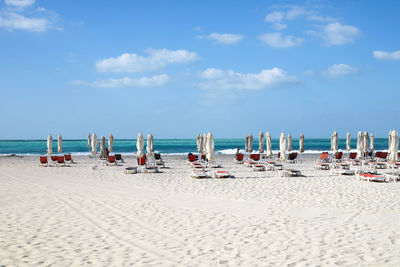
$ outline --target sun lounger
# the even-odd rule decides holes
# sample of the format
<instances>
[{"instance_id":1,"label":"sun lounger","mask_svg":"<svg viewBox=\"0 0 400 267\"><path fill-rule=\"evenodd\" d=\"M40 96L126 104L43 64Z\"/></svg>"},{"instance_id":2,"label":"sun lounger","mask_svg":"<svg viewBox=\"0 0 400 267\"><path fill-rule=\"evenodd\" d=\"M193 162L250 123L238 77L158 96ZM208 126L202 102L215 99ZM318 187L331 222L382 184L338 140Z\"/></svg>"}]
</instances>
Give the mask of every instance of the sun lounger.
<instances>
[{"instance_id":1,"label":"sun lounger","mask_svg":"<svg viewBox=\"0 0 400 267\"><path fill-rule=\"evenodd\" d=\"M331 169L331 174L338 175L355 175L355 170L344 169L336 168L337 169L333 168L335 169Z\"/></svg>"},{"instance_id":2,"label":"sun lounger","mask_svg":"<svg viewBox=\"0 0 400 267\"><path fill-rule=\"evenodd\" d=\"M154 173L158 172L158 168L155 163L154 161L147 161L146 155L142 155L144 156L141 158L137 158L138 167L138 171L146 173L154 172Z\"/></svg>"},{"instance_id":3,"label":"sun lounger","mask_svg":"<svg viewBox=\"0 0 400 267\"><path fill-rule=\"evenodd\" d=\"M297 158L298 154L297 152L291 152L293 153L289 153L288 158L286 161L288 163L294 163L298 162Z\"/></svg>"},{"instance_id":4,"label":"sun lounger","mask_svg":"<svg viewBox=\"0 0 400 267\"><path fill-rule=\"evenodd\" d=\"M40 162L39 166L42 167L48 167L48 165L49 167L48 160L47 156L40 156Z\"/></svg>"},{"instance_id":5,"label":"sun lounger","mask_svg":"<svg viewBox=\"0 0 400 267\"><path fill-rule=\"evenodd\" d=\"M330 165L327 163L325 163L317 162L314 167L315 170L328 170L330 169Z\"/></svg>"},{"instance_id":6,"label":"sun lounger","mask_svg":"<svg viewBox=\"0 0 400 267\"><path fill-rule=\"evenodd\" d=\"M400 162L387 162L386 164L387 168L392 169L396 169L400 167Z\"/></svg>"},{"instance_id":7,"label":"sun lounger","mask_svg":"<svg viewBox=\"0 0 400 267\"><path fill-rule=\"evenodd\" d=\"M115 166L117 165L116 161L116 157L112 155L109 155L107 159L107 166Z\"/></svg>"},{"instance_id":8,"label":"sun lounger","mask_svg":"<svg viewBox=\"0 0 400 267\"><path fill-rule=\"evenodd\" d=\"M70 163L74 163L73 162L71 154L64 154L65 161Z\"/></svg>"},{"instance_id":9,"label":"sun lounger","mask_svg":"<svg viewBox=\"0 0 400 267\"><path fill-rule=\"evenodd\" d=\"M377 169L382 169L386 168L386 164L382 162L369 162L368 166L370 167L368 168Z\"/></svg>"},{"instance_id":10,"label":"sun lounger","mask_svg":"<svg viewBox=\"0 0 400 267\"><path fill-rule=\"evenodd\" d=\"M124 170L124 174L133 174L137 173L137 167L126 167Z\"/></svg>"},{"instance_id":11,"label":"sun lounger","mask_svg":"<svg viewBox=\"0 0 400 267\"><path fill-rule=\"evenodd\" d=\"M192 162L196 161L197 160L197 156L192 154L189 154L187 159L189 163Z\"/></svg>"},{"instance_id":12,"label":"sun lounger","mask_svg":"<svg viewBox=\"0 0 400 267\"><path fill-rule=\"evenodd\" d=\"M339 169L348 170L350 166L348 165L350 164L344 163L332 163L331 165L332 169Z\"/></svg>"},{"instance_id":13,"label":"sun lounger","mask_svg":"<svg viewBox=\"0 0 400 267\"><path fill-rule=\"evenodd\" d=\"M253 171L266 171L266 166L262 164L254 164L252 165Z\"/></svg>"},{"instance_id":14,"label":"sun lounger","mask_svg":"<svg viewBox=\"0 0 400 267\"><path fill-rule=\"evenodd\" d=\"M194 170L191 173L191 177L194 178L199 179L203 178L207 178L207 176L206 172L202 171Z\"/></svg>"},{"instance_id":15,"label":"sun lounger","mask_svg":"<svg viewBox=\"0 0 400 267\"><path fill-rule=\"evenodd\" d=\"M328 156L328 152L322 152L320 158L319 157L318 162L322 163L326 163L329 162Z\"/></svg>"},{"instance_id":16,"label":"sun lounger","mask_svg":"<svg viewBox=\"0 0 400 267\"><path fill-rule=\"evenodd\" d=\"M285 170L280 170L279 172L279 176L284 177L296 177L301 176L301 172L300 170L290 169L283 169Z\"/></svg>"},{"instance_id":17,"label":"sun lounger","mask_svg":"<svg viewBox=\"0 0 400 267\"><path fill-rule=\"evenodd\" d=\"M385 176L387 181L390 182L396 182L400 180L400 174L396 172L393 172L389 173L385 173L384 176Z\"/></svg>"},{"instance_id":18,"label":"sun lounger","mask_svg":"<svg viewBox=\"0 0 400 267\"><path fill-rule=\"evenodd\" d=\"M53 166L54 165L56 165L58 157L59 156L53 155L50 156Z\"/></svg>"},{"instance_id":19,"label":"sun lounger","mask_svg":"<svg viewBox=\"0 0 400 267\"><path fill-rule=\"evenodd\" d=\"M349 163L354 166L358 166L361 165L361 161L357 159L356 160L357 155L358 154L354 152L350 152L349 157L346 161Z\"/></svg>"},{"instance_id":20,"label":"sun lounger","mask_svg":"<svg viewBox=\"0 0 400 267\"><path fill-rule=\"evenodd\" d=\"M161 155L160 153L155 153L154 156L155 161L156 165L161 167L164 168L165 166L165 162L162 160Z\"/></svg>"},{"instance_id":21,"label":"sun lounger","mask_svg":"<svg viewBox=\"0 0 400 267\"><path fill-rule=\"evenodd\" d=\"M213 161L211 161L207 163L207 167L212 168L219 168L222 166L218 163Z\"/></svg>"},{"instance_id":22,"label":"sun lounger","mask_svg":"<svg viewBox=\"0 0 400 267\"><path fill-rule=\"evenodd\" d=\"M65 166L65 163L64 156L57 156L56 165L57 166Z\"/></svg>"},{"instance_id":23,"label":"sun lounger","mask_svg":"<svg viewBox=\"0 0 400 267\"><path fill-rule=\"evenodd\" d=\"M260 159L260 154L250 154L250 159L256 162L258 162Z\"/></svg>"},{"instance_id":24,"label":"sun lounger","mask_svg":"<svg viewBox=\"0 0 400 267\"><path fill-rule=\"evenodd\" d=\"M278 163L274 161L266 161L267 170L272 170L276 169L279 170L283 170L283 165L280 163ZM268 166L269 164L269 168Z\"/></svg>"},{"instance_id":25,"label":"sun lounger","mask_svg":"<svg viewBox=\"0 0 400 267\"><path fill-rule=\"evenodd\" d=\"M231 176L229 172L225 170L221 170L217 171L214 171L213 173L214 177L219 178L230 178L230 176Z\"/></svg>"},{"instance_id":26,"label":"sun lounger","mask_svg":"<svg viewBox=\"0 0 400 267\"><path fill-rule=\"evenodd\" d=\"M252 161L245 161L244 164L244 166L248 167L252 167L252 165L257 164L256 162Z\"/></svg>"},{"instance_id":27,"label":"sun lounger","mask_svg":"<svg viewBox=\"0 0 400 267\"><path fill-rule=\"evenodd\" d=\"M332 159L332 162L341 162L342 160L343 152L339 152L337 153L336 154Z\"/></svg>"},{"instance_id":28,"label":"sun lounger","mask_svg":"<svg viewBox=\"0 0 400 267\"><path fill-rule=\"evenodd\" d=\"M234 162L239 164L243 164L244 154L240 153L238 153L235 155Z\"/></svg>"},{"instance_id":29,"label":"sun lounger","mask_svg":"<svg viewBox=\"0 0 400 267\"><path fill-rule=\"evenodd\" d=\"M376 160L382 162L382 161L386 161L387 160L388 152L383 152L377 151L375 154L375 156Z\"/></svg>"},{"instance_id":30,"label":"sun lounger","mask_svg":"<svg viewBox=\"0 0 400 267\"><path fill-rule=\"evenodd\" d=\"M115 159L118 163L119 162L123 163L124 161L124 159L123 159L121 154L115 154Z\"/></svg>"},{"instance_id":31,"label":"sun lounger","mask_svg":"<svg viewBox=\"0 0 400 267\"><path fill-rule=\"evenodd\" d=\"M387 178L385 176L381 175L365 173L360 173L359 175L358 173L359 180L362 180L370 182L386 182L387 180Z\"/></svg>"}]
</instances>

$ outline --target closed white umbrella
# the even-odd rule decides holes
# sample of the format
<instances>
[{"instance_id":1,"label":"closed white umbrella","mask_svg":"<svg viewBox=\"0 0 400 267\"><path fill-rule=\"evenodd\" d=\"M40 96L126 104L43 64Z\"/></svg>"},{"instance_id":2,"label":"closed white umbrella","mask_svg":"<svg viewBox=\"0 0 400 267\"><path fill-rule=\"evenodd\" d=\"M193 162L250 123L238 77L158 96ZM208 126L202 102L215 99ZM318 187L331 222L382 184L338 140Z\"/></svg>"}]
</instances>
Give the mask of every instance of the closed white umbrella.
<instances>
[{"instance_id":1,"label":"closed white umbrella","mask_svg":"<svg viewBox=\"0 0 400 267\"><path fill-rule=\"evenodd\" d=\"M251 133L250 132L249 137L248 141L249 139L248 144L248 151L250 154L253 150L252 146L253 144L253 137Z\"/></svg>"},{"instance_id":2,"label":"closed white umbrella","mask_svg":"<svg viewBox=\"0 0 400 267\"><path fill-rule=\"evenodd\" d=\"M305 151L304 146L304 135L305 134L301 133L299 139L299 152L302 153Z\"/></svg>"},{"instance_id":3,"label":"closed white umbrella","mask_svg":"<svg viewBox=\"0 0 400 267\"><path fill-rule=\"evenodd\" d=\"M269 157L273 155L272 152L271 145L272 147L271 133L270 135L269 130L266 134L266 147L267 151L266 152L266 156Z\"/></svg>"},{"instance_id":4,"label":"closed white umbrella","mask_svg":"<svg viewBox=\"0 0 400 267\"><path fill-rule=\"evenodd\" d=\"M351 137L350 132L347 132L346 145L346 151L350 151L351 149Z\"/></svg>"},{"instance_id":5,"label":"closed white umbrella","mask_svg":"<svg viewBox=\"0 0 400 267\"><path fill-rule=\"evenodd\" d=\"M249 135L246 135L245 140L245 152L248 152L249 148L248 149L249 141Z\"/></svg>"},{"instance_id":6,"label":"closed white umbrella","mask_svg":"<svg viewBox=\"0 0 400 267\"><path fill-rule=\"evenodd\" d=\"M58 140L57 145L58 143L58 150L57 148L58 153L61 153L62 151L62 137L60 133L58 136Z\"/></svg>"},{"instance_id":7,"label":"closed white umbrella","mask_svg":"<svg viewBox=\"0 0 400 267\"><path fill-rule=\"evenodd\" d=\"M291 134L288 134L287 139L287 151L290 152L292 151L292 138Z\"/></svg>"},{"instance_id":8,"label":"closed white umbrella","mask_svg":"<svg viewBox=\"0 0 400 267\"><path fill-rule=\"evenodd\" d=\"M264 153L264 135L262 131L260 131L259 136L259 153Z\"/></svg>"},{"instance_id":9,"label":"closed white umbrella","mask_svg":"<svg viewBox=\"0 0 400 267\"><path fill-rule=\"evenodd\" d=\"M91 136L89 132L88 137L88 142L87 146L90 151L91 145Z\"/></svg>"},{"instance_id":10,"label":"closed white umbrella","mask_svg":"<svg viewBox=\"0 0 400 267\"><path fill-rule=\"evenodd\" d=\"M95 133L93 133L91 140L92 141L91 146L92 148L91 153L94 158L97 154L97 146L98 142L97 137Z\"/></svg>"},{"instance_id":11,"label":"closed white umbrella","mask_svg":"<svg viewBox=\"0 0 400 267\"><path fill-rule=\"evenodd\" d=\"M202 144L203 146L202 155L206 155L207 143L207 134L205 133L204 132L203 136L202 140L203 138Z\"/></svg>"},{"instance_id":12,"label":"closed white umbrella","mask_svg":"<svg viewBox=\"0 0 400 267\"><path fill-rule=\"evenodd\" d=\"M137 158L141 159L144 155L143 151L144 147L144 143L143 136L141 132L139 132L137 139L136 148L137 146Z\"/></svg>"},{"instance_id":13,"label":"closed white umbrella","mask_svg":"<svg viewBox=\"0 0 400 267\"><path fill-rule=\"evenodd\" d=\"M391 131L391 141L390 154L389 161L393 162L397 162L399 158L398 156L398 152L399 138L398 134L396 130L392 130L394 131Z\"/></svg>"},{"instance_id":14,"label":"closed white umbrella","mask_svg":"<svg viewBox=\"0 0 400 267\"><path fill-rule=\"evenodd\" d=\"M47 139L47 154L50 154L51 156L52 152L52 137L50 134Z\"/></svg>"},{"instance_id":15,"label":"closed white umbrella","mask_svg":"<svg viewBox=\"0 0 400 267\"><path fill-rule=\"evenodd\" d=\"M376 150L374 148L374 135L372 132L370 135L370 150L372 151Z\"/></svg>"},{"instance_id":16,"label":"closed white umbrella","mask_svg":"<svg viewBox=\"0 0 400 267\"><path fill-rule=\"evenodd\" d=\"M112 152L113 150L113 145L114 139L112 134L110 134L108 140L108 148L109 152Z\"/></svg>"},{"instance_id":17,"label":"closed white umbrella","mask_svg":"<svg viewBox=\"0 0 400 267\"><path fill-rule=\"evenodd\" d=\"M363 157L363 134L360 130L358 133L357 140L357 159L362 159Z\"/></svg>"},{"instance_id":18,"label":"closed white umbrella","mask_svg":"<svg viewBox=\"0 0 400 267\"><path fill-rule=\"evenodd\" d=\"M200 134L198 134L197 137L197 152L200 154L202 154L203 146L202 141L203 143L203 136Z\"/></svg>"},{"instance_id":19,"label":"closed white umbrella","mask_svg":"<svg viewBox=\"0 0 400 267\"><path fill-rule=\"evenodd\" d=\"M147 145L146 149L147 153L146 153L148 158L153 157L154 155L154 145L153 136L150 134L148 134L147 137Z\"/></svg>"},{"instance_id":20,"label":"closed white umbrella","mask_svg":"<svg viewBox=\"0 0 400 267\"><path fill-rule=\"evenodd\" d=\"M286 145L287 147L286 138L284 132L282 132L280 136L280 158L283 162L286 158Z\"/></svg>"},{"instance_id":21,"label":"closed white umbrella","mask_svg":"<svg viewBox=\"0 0 400 267\"><path fill-rule=\"evenodd\" d=\"M338 151L338 135L336 131L334 131L333 135L332 133L331 142L331 149L333 153L333 155L336 155Z\"/></svg>"},{"instance_id":22,"label":"closed white umbrella","mask_svg":"<svg viewBox=\"0 0 400 267\"><path fill-rule=\"evenodd\" d=\"M367 131L365 131L363 135L363 149L364 153L368 153L369 143L369 136Z\"/></svg>"},{"instance_id":23,"label":"closed white umbrella","mask_svg":"<svg viewBox=\"0 0 400 267\"><path fill-rule=\"evenodd\" d=\"M100 158L105 158L106 156L106 141L105 136L102 136L100 142Z\"/></svg>"},{"instance_id":24,"label":"closed white umbrella","mask_svg":"<svg viewBox=\"0 0 400 267\"><path fill-rule=\"evenodd\" d=\"M207 152L206 156L208 161L213 161L214 159L214 139L210 131L207 136Z\"/></svg>"}]
</instances>

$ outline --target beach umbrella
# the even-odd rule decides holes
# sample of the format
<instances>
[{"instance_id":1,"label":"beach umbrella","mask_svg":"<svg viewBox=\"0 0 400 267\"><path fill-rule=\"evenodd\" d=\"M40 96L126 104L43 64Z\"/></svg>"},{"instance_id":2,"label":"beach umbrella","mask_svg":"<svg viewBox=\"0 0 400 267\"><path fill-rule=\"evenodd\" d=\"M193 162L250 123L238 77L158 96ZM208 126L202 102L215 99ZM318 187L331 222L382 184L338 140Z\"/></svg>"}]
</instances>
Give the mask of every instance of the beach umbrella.
<instances>
[{"instance_id":1,"label":"beach umbrella","mask_svg":"<svg viewBox=\"0 0 400 267\"><path fill-rule=\"evenodd\" d=\"M214 159L214 139L210 131L207 136L207 152L206 156L208 161L213 161Z\"/></svg>"},{"instance_id":2,"label":"beach umbrella","mask_svg":"<svg viewBox=\"0 0 400 267\"><path fill-rule=\"evenodd\" d=\"M271 136L269 132L269 130L266 134L266 147L267 151L266 152L266 156L269 157L273 155L272 152L271 148L272 144Z\"/></svg>"},{"instance_id":3,"label":"beach umbrella","mask_svg":"<svg viewBox=\"0 0 400 267\"><path fill-rule=\"evenodd\" d=\"M260 131L259 136L259 153L264 153L264 135L262 131Z\"/></svg>"},{"instance_id":4,"label":"beach umbrella","mask_svg":"<svg viewBox=\"0 0 400 267\"><path fill-rule=\"evenodd\" d=\"M88 142L87 146L90 151L91 145L91 136L89 132L88 137Z\"/></svg>"},{"instance_id":5,"label":"beach umbrella","mask_svg":"<svg viewBox=\"0 0 400 267\"><path fill-rule=\"evenodd\" d=\"M106 156L106 141L105 136L102 136L100 140L100 158L105 158Z\"/></svg>"},{"instance_id":6,"label":"beach umbrella","mask_svg":"<svg viewBox=\"0 0 400 267\"><path fill-rule=\"evenodd\" d=\"M393 162L397 162L399 158L398 157L398 152L399 138L398 134L396 130L392 130L394 131L391 131L391 139L390 154L389 161Z\"/></svg>"},{"instance_id":7,"label":"beach umbrella","mask_svg":"<svg viewBox=\"0 0 400 267\"><path fill-rule=\"evenodd\" d=\"M108 148L109 152L112 152L113 150L113 145L114 139L112 134L110 134L108 140Z\"/></svg>"},{"instance_id":8,"label":"beach umbrella","mask_svg":"<svg viewBox=\"0 0 400 267\"><path fill-rule=\"evenodd\" d=\"M369 144L369 136L366 130L363 135L363 150L366 154L368 152Z\"/></svg>"},{"instance_id":9,"label":"beach umbrella","mask_svg":"<svg viewBox=\"0 0 400 267\"><path fill-rule=\"evenodd\" d=\"M288 134L287 139L287 150L288 152L292 151L292 138L291 134Z\"/></svg>"},{"instance_id":10,"label":"beach umbrella","mask_svg":"<svg viewBox=\"0 0 400 267\"><path fill-rule=\"evenodd\" d=\"M249 148L248 149L249 139L249 135L246 135L245 140L245 152L248 152Z\"/></svg>"},{"instance_id":11,"label":"beach umbrella","mask_svg":"<svg viewBox=\"0 0 400 267\"><path fill-rule=\"evenodd\" d=\"M153 157L154 155L154 145L153 136L150 134L148 134L147 137L147 145L146 149L147 153L146 153L148 158Z\"/></svg>"},{"instance_id":12,"label":"beach umbrella","mask_svg":"<svg viewBox=\"0 0 400 267\"><path fill-rule=\"evenodd\" d=\"M58 140L57 145L58 143L58 150L57 148L58 153L61 153L62 151L62 137L60 133L58 136Z\"/></svg>"},{"instance_id":13,"label":"beach umbrella","mask_svg":"<svg viewBox=\"0 0 400 267\"><path fill-rule=\"evenodd\" d=\"M338 151L338 135L336 131L335 130L331 137L331 150L333 151L333 155L336 155Z\"/></svg>"},{"instance_id":14,"label":"beach umbrella","mask_svg":"<svg viewBox=\"0 0 400 267\"><path fill-rule=\"evenodd\" d=\"M197 152L200 154L204 153L203 152L203 136L200 134L198 134L197 137Z\"/></svg>"},{"instance_id":15,"label":"beach umbrella","mask_svg":"<svg viewBox=\"0 0 400 267\"><path fill-rule=\"evenodd\" d=\"M280 158L283 162L286 158L286 147L287 143L286 142L286 138L284 132L282 132L280 136Z\"/></svg>"},{"instance_id":16,"label":"beach umbrella","mask_svg":"<svg viewBox=\"0 0 400 267\"><path fill-rule=\"evenodd\" d=\"M362 159L363 157L363 134L360 130L358 133L357 140L357 159Z\"/></svg>"},{"instance_id":17,"label":"beach umbrella","mask_svg":"<svg viewBox=\"0 0 400 267\"><path fill-rule=\"evenodd\" d=\"M139 132L137 139L136 148L137 146L137 158L141 159L144 156L143 151L144 147L144 143L143 136L141 132Z\"/></svg>"},{"instance_id":18,"label":"beach umbrella","mask_svg":"<svg viewBox=\"0 0 400 267\"><path fill-rule=\"evenodd\" d=\"M207 144L207 134L205 133L203 134L202 143L203 146L202 155L204 155L206 154Z\"/></svg>"},{"instance_id":19,"label":"beach umbrella","mask_svg":"<svg viewBox=\"0 0 400 267\"><path fill-rule=\"evenodd\" d=\"M390 129L389 133L388 146L388 157L390 158L391 151L391 147L392 135L391 136L392 131Z\"/></svg>"},{"instance_id":20,"label":"beach umbrella","mask_svg":"<svg viewBox=\"0 0 400 267\"><path fill-rule=\"evenodd\" d=\"M302 153L305 151L304 146L304 135L305 134L301 133L299 139L299 152Z\"/></svg>"},{"instance_id":21,"label":"beach umbrella","mask_svg":"<svg viewBox=\"0 0 400 267\"><path fill-rule=\"evenodd\" d=\"M52 137L50 134L47 139L47 154L50 154L51 156L52 152Z\"/></svg>"},{"instance_id":22,"label":"beach umbrella","mask_svg":"<svg viewBox=\"0 0 400 267\"><path fill-rule=\"evenodd\" d=\"M372 132L370 135L370 150L373 151L374 151L374 135Z\"/></svg>"},{"instance_id":23,"label":"beach umbrella","mask_svg":"<svg viewBox=\"0 0 400 267\"><path fill-rule=\"evenodd\" d=\"M91 146L92 150L91 151L92 156L95 157L97 153L97 146L98 142L97 137L95 133L93 133L91 140L92 141Z\"/></svg>"},{"instance_id":24,"label":"beach umbrella","mask_svg":"<svg viewBox=\"0 0 400 267\"><path fill-rule=\"evenodd\" d=\"M253 144L253 137L251 133L249 134L248 145L248 151L250 154L253 150L252 146Z\"/></svg>"},{"instance_id":25,"label":"beach umbrella","mask_svg":"<svg viewBox=\"0 0 400 267\"><path fill-rule=\"evenodd\" d=\"M346 147L346 151L350 151L351 149L351 137L350 132L347 132Z\"/></svg>"}]
</instances>

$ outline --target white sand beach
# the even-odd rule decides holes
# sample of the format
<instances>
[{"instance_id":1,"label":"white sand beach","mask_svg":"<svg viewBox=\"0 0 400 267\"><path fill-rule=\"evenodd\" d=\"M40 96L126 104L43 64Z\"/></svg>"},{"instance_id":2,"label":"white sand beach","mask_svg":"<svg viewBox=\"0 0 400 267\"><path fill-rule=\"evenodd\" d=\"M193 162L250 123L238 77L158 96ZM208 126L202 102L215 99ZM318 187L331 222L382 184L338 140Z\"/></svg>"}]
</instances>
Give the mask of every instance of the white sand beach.
<instances>
[{"instance_id":1,"label":"white sand beach","mask_svg":"<svg viewBox=\"0 0 400 267\"><path fill-rule=\"evenodd\" d=\"M217 155L216 160L236 177L227 179L194 179L190 177L191 169L183 156L163 156L167 167L160 173L149 174L145 173L126 175L122 170L127 166L136 166L135 157L125 157L125 163L114 167L102 166L95 170L89 170L90 159L86 156L74 156L76 163L66 167L38 167L39 161L38 156L12 157L0 157L0 266L35 266L39 265L68 266L94 265L99 266L263 266L332 266L400 266L400 183L371 183L359 181L356 176L344 176L330 175L330 171L314 171L313 165L318 155L302 156L303 161L289 166L301 170L305 177L278 177L277 172L254 172L250 169L234 163L232 155Z\"/></svg>"}]
</instances>

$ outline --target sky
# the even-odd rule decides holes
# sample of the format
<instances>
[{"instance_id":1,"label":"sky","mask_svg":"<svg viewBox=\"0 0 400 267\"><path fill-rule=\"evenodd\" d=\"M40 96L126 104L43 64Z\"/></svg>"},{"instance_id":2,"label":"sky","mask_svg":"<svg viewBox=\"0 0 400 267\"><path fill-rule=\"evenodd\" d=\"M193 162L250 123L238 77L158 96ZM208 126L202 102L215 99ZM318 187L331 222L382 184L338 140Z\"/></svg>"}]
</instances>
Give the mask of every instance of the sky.
<instances>
[{"instance_id":1,"label":"sky","mask_svg":"<svg viewBox=\"0 0 400 267\"><path fill-rule=\"evenodd\" d=\"M297 137L302 131L306 138L329 138L335 129L343 139L348 130L354 138L359 130L373 132L376 137L387 137L389 130L400 125L400 19L400 1L254 1L152 1L99 1L1 0L0 5L0 139L45 139L50 132L54 137L60 132L65 139L84 139L89 132L96 132L97 136L112 134L117 138L136 138L138 132L152 133L155 138L193 138L199 133L211 131L216 138L241 138L250 132L270 131L274 139L283 131Z\"/></svg>"}]
</instances>

